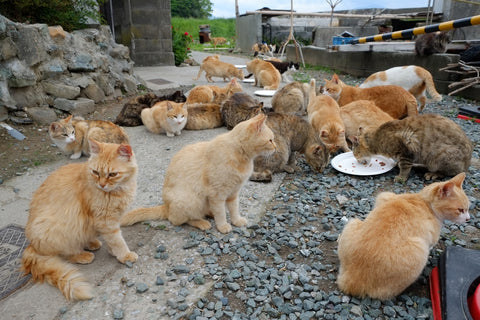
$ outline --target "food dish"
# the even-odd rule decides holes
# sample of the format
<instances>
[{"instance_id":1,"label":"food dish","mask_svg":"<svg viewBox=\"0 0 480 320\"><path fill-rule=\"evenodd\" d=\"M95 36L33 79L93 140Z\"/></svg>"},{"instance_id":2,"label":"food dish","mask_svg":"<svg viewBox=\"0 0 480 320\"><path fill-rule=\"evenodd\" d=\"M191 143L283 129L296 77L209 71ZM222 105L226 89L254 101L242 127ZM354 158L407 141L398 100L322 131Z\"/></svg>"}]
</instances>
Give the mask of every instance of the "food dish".
<instances>
[{"instance_id":1,"label":"food dish","mask_svg":"<svg viewBox=\"0 0 480 320\"><path fill-rule=\"evenodd\" d=\"M382 174L391 170L396 164L394 160L390 158L385 157L381 155L376 155L372 156L369 164L364 165L359 163L354 156L352 152L346 152L338 155L331 160L332 167L339 171L344 173L353 175L366 176Z\"/></svg>"},{"instance_id":2,"label":"food dish","mask_svg":"<svg viewBox=\"0 0 480 320\"><path fill-rule=\"evenodd\" d=\"M236 68L241 69L246 68L246 65L235 65Z\"/></svg>"},{"instance_id":3,"label":"food dish","mask_svg":"<svg viewBox=\"0 0 480 320\"><path fill-rule=\"evenodd\" d=\"M246 83L254 83L255 81L255 79L248 78L246 79L241 80Z\"/></svg>"},{"instance_id":4,"label":"food dish","mask_svg":"<svg viewBox=\"0 0 480 320\"><path fill-rule=\"evenodd\" d=\"M255 94L256 95L260 96L271 97L275 94L276 90L258 90L254 92Z\"/></svg>"}]
</instances>

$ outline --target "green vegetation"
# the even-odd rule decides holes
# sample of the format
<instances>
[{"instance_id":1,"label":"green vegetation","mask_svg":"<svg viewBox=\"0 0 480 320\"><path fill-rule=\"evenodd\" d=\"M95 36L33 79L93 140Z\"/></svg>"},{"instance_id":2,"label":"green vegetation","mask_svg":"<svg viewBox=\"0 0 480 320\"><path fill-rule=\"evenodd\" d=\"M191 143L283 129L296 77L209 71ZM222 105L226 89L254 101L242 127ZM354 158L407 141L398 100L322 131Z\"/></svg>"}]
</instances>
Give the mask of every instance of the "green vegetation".
<instances>
[{"instance_id":1,"label":"green vegetation","mask_svg":"<svg viewBox=\"0 0 480 320\"><path fill-rule=\"evenodd\" d=\"M211 15L212 9L212 4L210 0L171 0L171 17L196 18L207 18Z\"/></svg>"}]
</instances>

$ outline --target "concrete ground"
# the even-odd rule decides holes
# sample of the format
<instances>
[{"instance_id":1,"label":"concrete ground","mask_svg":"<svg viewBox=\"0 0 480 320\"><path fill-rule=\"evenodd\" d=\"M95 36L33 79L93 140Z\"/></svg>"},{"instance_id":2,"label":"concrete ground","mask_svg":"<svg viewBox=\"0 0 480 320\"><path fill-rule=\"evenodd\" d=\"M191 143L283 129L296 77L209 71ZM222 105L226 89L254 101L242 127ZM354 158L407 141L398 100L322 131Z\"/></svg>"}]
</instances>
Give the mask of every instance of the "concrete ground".
<instances>
[{"instance_id":1,"label":"concrete ground","mask_svg":"<svg viewBox=\"0 0 480 320\"><path fill-rule=\"evenodd\" d=\"M178 301L178 291L183 288L189 290L184 302L190 306L212 286L211 281L201 285L187 281L188 274L169 274L174 266L187 265L191 274L202 272L203 260L194 248L183 249L191 232L200 231L189 226L174 227L167 221L155 221L152 225L140 224L130 227L123 228L123 234L130 249L140 254L138 260L131 269L111 257L104 246L96 254L96 258L91 264L78 266L80 270L95 286L96 296L92 300L79 302L70 302L65 299L59 290L47 284L35 284L31 282L4 299L0 301L0 319L106 319L119 318L122 314L124 319L169 319L167 300ZM219 134L227 131L225 127L210 130L194 131L184 130L181 135L171 138L164 135L156 135L147 131L143 126L126 128L136 155L139 169L137 197L131 208L161 204L161 194L164 174L172 156L185 145L201 141L209 140ZM0 187L0 229L10 224L25 226L27 220L29 203L34 192L49 174L59 167L72 161L66 156L64 160L36 168L24 175L4 182ZM183 86L207 84L203 73L198 82L191 79L198 74L199 66L176 67L147 67L135 68L135 73L143 79L151 89L158 90ZM264 208L283 179L284 174L277 174L272 183L264 184L248 182L241 192L241 213L252 223L258 220L264 212ZM224 55L220 60L243 66L248 59ZM166 246L168 258L164 260L155 258L156 248L160 245ZM193 58L200 63L208 53L194 51ZM249 83L244 83L244 91L252 95L256 89ZM149 289L144 293L136 292L140 283L145 283ZM214 78L215 84L223 87L227 84L222 79ZM256 97L269 107L271 98ZM164 285L156 285L157 275L166 281ZM215 228L210 232L221 234ZM86 157L82 157L79 161L85 161Z\"/></svg>"}]
</instances>

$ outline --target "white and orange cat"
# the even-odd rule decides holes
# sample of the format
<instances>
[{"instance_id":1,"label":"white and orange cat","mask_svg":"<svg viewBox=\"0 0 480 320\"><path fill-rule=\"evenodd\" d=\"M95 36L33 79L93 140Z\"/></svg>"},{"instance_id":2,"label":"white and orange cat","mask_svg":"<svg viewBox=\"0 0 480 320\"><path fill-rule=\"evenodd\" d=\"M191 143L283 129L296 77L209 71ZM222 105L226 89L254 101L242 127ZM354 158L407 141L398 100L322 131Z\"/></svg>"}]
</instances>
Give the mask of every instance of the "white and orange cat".
<instances>
[{"instance_id":1,"label":"white and orange cat","mask_svg":"<svg viewBox=\"0 0 480 320\"><path fill-rule=\"evenodd\" d=\"M226 207L229 211L232 224L236 226L244 226L248 221L239 214L239 193L242 187L251 175L254 167L253 161L257 156L270 154L275 151L274 136L272 131L266 124L267 117L262 113L250 119L239 123L229 132L219 135L212 140L189 145L181 149L172 159L166 172L162 194L164 205L148 208L140 208L127 213L121 220L121 225L130 225L140 221L155 219L167 219L174 225L188 224L202 230L211 229L211 224L205 218L210 216L214 218L217 229L223 233L229 233L232 228L226 217Z\"/></svg>"},{"instance_id":2,"label":"white and orange cat","mask_svg":"<svg viewBox=\"0 0 480 320\"><path fill-rule=\"evenodd\" d=\"M338 75L334 74L331 81L326 79L323 93L328 95L335 99L341 107L355 100L371 100L381 109L396 119L400 119L409 116L418 115L417 102L413 95L399 86L391 85L378 86L370 88L360 88L347 85L339 79Z\"/></svg>"},{"instance_id":3,"label":"white and orange cat","mask_svg":"<svg viewBox=\"0 0 480 320\"><path fill-rule=\"evenodd\" d=\"M213 85L202 85L192 88L188 95L186 102L190 104L195 103L215 103L220 104L231 96L235 93L243 91L241 84L234 78L223 88Z\"/></svg>"},{"instance_id":4,"label":"white and orange cat","mask_svg":"<svg viewBox=\"0 0 480 320\"><path fill-rule=\"evenodd\" d=\"M340 108L340 115L343 121L345 128L345 134L347 138L354 136L359 135L360 129L364 131L369 131L374 130L384 123L389 121L394 120L391 116L376 106L374 102L369 100L357 100L352 102L351 102Z\"/></svg>"},{"instance_id":5,"label":"white and orange cat","mask_svg":"<svg viewBox=\"0 0 480 320\"><path fill-rule=\"evenodd\" d=\"M364 221L354 218L349 220L338 239L338 254L340 261L339 273L337 283L340 289L346 294L359 297L369 297L382 300L390 299L400 294L420 276L427 263L430 249L438 242L443 221L447 220L461 224L469 221L469 200L462 187L466 173L461 173L450 180L443 182L432 183L416 194L396 194L389 192L380 193L377 197L374 209L368 215Z\"/></svg>"},{"instance_id":6,"label":"white and orange cat","mask_svg":"<svg viewBox=\"0 0 480 320\"><path fill-rule=\"evenodd\" d=\"M54 143L64 152L69 153L74 153L69 157L72 159L76 159L80 158L82 154L88 156L90 147L88 142L90 138L94 139L100 142L119 143L129 144L129 140L128 136L124 129L109 121L97 120L86 120L81 117L74 117L70 114L67 118L51 123L48 130L49 136Z\"/></svg>"},{"instance_id":7,"label":"white and orange cat","mask_svg":"<svg viewBox=\"0 0 480 320\"><path fill-rule=\"evenodd\" d=\"M244 77L243 70L237 68L232 64L220 61L218 54L213 56L208 56L203 60L196 78L192 79L197 81L200 77L203 71L205 71L205 77L208 82L214 82L212 77L218 77L223 78L224 81L230 81L233 76L243 81Z\"/></svg>"},{"instance_id":8,"label":"white and orange cat","mask_svg":"<svg viewBox=\"0 0 480 320\"><path fill-rule=\"evenodd\" d=\"M331 97L327 95L316 95L316 83L315 79L311 79L310 84L309 102L307 108L308 120L318 135L320 139L326 146L330 153L335 153L340 148L345 152L349 152L350 150L347 143L345 133L345 127L342 119L340 115L340 108L337 102Z\"/></svg>"},{"instance_id":9,"label":"white and orange cat","mask_svg":"<svg viewBox=\"0 0 480 320\"><path fill-rule=\"evenodd\" d=\"M141 115L142 122L149 131L156 134L165 133L169 137L173 137L176 135L180 135L187 122L188 112L187 107L185 103L178 103L171 101L160 101L150 108L146 108L142 110Z\"/></svg>"},{"instance_id":10,"label":"white and orange cat","mask_svg":"<svg viewBox=\"0 0 480 320\"><path fill-rule=\"evenodd\" d=\"M101 143L90 139L90 157L87 162L71 164L61 167L47 177L34 194L31 202L28 220L25 231L29 244L22 255L22 268L25 274L31 273L35 281L48 283L59 288L67 299L84 300L93 298L93 288L79 271L71 263L87 264L93 262L95 255L90 251L99 249L102 244L97 237L101 236L106 241L109 253L122 263L137 261L137 254L129 250L120 230L120 218L134 199L137 186L137 165L131 146L126 144L117 144Z\"/></svg>"},{"instance_id":11,"label":"white and orange cat","mask_svg":"<svg viewBox=\"0 0 480 320\"><path fill-rule=\"evenodd\" d=\"M267 90L276 90L279 86L282 79L280 72L270 63L263 60L256 58L246 63L247 72L253 74L255 78L254 86L262 87Z\"/></svg>"},{"instance_id":12,"label":"white and orange cat","mask_svg":"<svg viewBox=\"0 0 480 320\"><path fill-rule=\"evenodd\" d=\"M404 66L395 67L382 71L377 72L369 76L358 88L369 88L382 85L396 85L401 87L413 94L419 103L419 110L422 111L427 103L434 102L438 102L442 100L442 96L436 91L432 75L429 71L421 67L414 65L410 65ZM427 91L431 98L429 100L426 95Z\"/></svg>"}]
</instances>

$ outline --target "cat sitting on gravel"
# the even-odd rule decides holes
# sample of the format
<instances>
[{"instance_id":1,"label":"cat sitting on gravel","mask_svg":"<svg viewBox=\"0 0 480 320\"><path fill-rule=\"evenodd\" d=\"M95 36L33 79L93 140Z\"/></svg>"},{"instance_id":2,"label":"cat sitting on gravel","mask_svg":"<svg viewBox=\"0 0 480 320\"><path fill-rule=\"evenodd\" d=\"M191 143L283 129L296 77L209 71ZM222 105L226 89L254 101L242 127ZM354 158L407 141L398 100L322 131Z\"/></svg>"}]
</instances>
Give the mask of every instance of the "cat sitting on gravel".
<instances>
[{"instance_id":1,"label":"cat sitting on gravel","mask_svg":"<svg viewBox=\"0 0 480 320\"><path fill-rule=\"evenodd\" d=\"M430 184L417 194L396 194L389 192L380 193L377 197L374 209L370 212L364 221L354 218L349 220L345 226L338 240L338 254L340 261L340 265L337 283L340 289L347 294L362 298L366 296L377 299L384 300L391 299L400 294L415 281L421 274L428 261L430 249L438 242L443 221L447 220L461 224L469 220L469 200L461 186L466 176L463 172L448 181Z\"/></svg>"},{"instance_id":2,"label":"cat sitting on gravel","mask_svg":"<svg viewBox=\"0 0 480 320\"><path fill-rule=\"evenodd\" d=\"M242 88L241 84L234 78L223 88L213 85L202 85L194 87L189 93L186 102L190 104L195 103L213 103L220 104L227 99L232 95L237 92L241 92Z\"/></svg>"},{"instance_id":3,"label":"cat sitting on gravel","mask_svg":"<svg viewBox=\"0 0 480 320\"><path fill-rule=\"evenodd\" d=\"M272 108L275 112L279 112L283 113L300 115L302 116L306 114L309 98L310 87L309 83L303 83L298 81L294 81L289 83L275 93L271 100Z\"/></svg>"},{"instance_id":4,"label":"cat sitting on gravel","mask_svg":"<svg viewBox=\"0 0 480 320\"><path fill-rule=\"evenodd\" d=\"M263 102L260 102L249 95L243 92L239 92L234 94L222 104L221 111L222 120L227 128L229 130L233 129L234 126L241 122L249 119L261 113L265 113L263 106Z\"/></svg>"},{"instance_id":5,"label":"cat sitting on gravel","mask_svg":"<svg viewBox=\"0 0 480 320\"><path fill-rule=\"evenodd\" d=\"M176 135L180 135L187 122L188 112L186 103L177 103L170 101L162 101L157 103L153 107L142 109L141 116L142 122L149 131L156 134L165 133L169 137L173 137Z\"/></svg>"}]
</instances>

